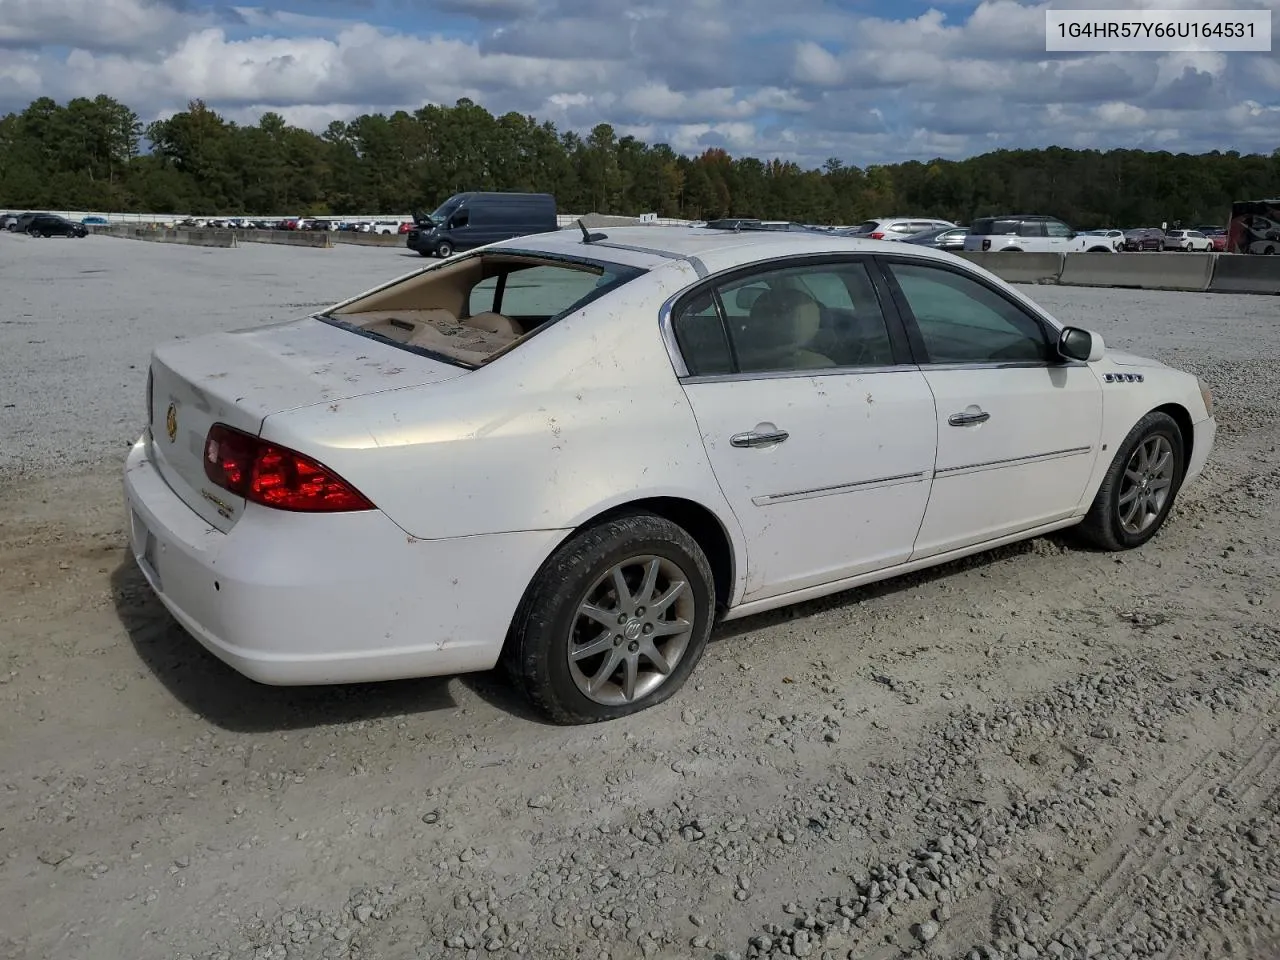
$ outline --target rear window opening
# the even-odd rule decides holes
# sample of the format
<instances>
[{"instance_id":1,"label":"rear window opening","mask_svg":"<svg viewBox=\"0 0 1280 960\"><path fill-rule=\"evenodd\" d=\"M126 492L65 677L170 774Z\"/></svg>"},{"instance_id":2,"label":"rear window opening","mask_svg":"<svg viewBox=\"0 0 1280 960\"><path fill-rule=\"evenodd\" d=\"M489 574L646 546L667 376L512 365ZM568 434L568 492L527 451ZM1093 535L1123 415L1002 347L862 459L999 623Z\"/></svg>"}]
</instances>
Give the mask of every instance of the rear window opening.
<instances>
[{"instance_id":1,"label":"rear window opening","mask_svg":"<svg viewBox=\"0 0 1280 960\"><path fill-rule=\"evenodd\" d=\"M531 254L502 252L468 255L421 272L319 316L321 320L464 367L474 368L491 361L555 321L640 275L642 270L615 264Z\"/></svg>"}]
</instances>

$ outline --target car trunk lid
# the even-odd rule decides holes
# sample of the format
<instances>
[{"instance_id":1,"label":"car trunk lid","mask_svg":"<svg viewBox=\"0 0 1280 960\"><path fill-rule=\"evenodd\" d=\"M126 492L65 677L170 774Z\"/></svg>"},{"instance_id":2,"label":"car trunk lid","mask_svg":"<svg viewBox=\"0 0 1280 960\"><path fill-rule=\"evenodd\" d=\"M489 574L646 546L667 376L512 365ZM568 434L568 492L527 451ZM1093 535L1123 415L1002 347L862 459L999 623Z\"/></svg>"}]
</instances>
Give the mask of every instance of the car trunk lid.
<instances>
[{"instance_id":1,"label":"car trunk lid","mask_svg":"<svg viewBox=\"0 0 1280 960\"><path fill-rule=\"evenodd\" d=\"M211 526L227 532L243 512L245 501L209 481L204 468L205 441L211 426L218 422L257 436L267 416L299 407L338 402L359 395L447 380L465 374L468 369L412 353L313 318L213 335L163 345L152 353L150 397L151 460L173 491Z\"/></svg>"}]
</instances>

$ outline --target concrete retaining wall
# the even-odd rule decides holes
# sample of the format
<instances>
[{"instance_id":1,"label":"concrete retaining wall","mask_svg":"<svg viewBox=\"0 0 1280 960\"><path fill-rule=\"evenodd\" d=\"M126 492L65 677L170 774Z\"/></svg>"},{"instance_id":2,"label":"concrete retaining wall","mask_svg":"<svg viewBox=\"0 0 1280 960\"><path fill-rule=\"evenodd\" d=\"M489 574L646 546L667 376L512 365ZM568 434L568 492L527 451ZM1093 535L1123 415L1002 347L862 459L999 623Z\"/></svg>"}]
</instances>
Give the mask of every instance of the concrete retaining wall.
<instances>
[{"instance_id":1,"label":"concrete retaining wall","mask_svg":"<svg viewBox=\"0 0 1280 960\"><path fill-rule=\"evenodd\" d=\"M348 244L346 245L405 247L405 235L397 234L388 235L365 233L350 231L333 231L326 234L334 245Z\"/></svg>"},{"instance_id":2,"label":"concrete retaining wall","mask_svg":"<svg viewBox=\"0 0 1280 960\"><path fill-rule=\"evenodd\" d=\"M1280 257L1260 255L1217 256L1208 290L1212 292L1261 294L1280 294Z\"/></svg>"},{"instance_id":3,"label":"concrete retaining wall","mask_svg":"<svg viewBox=\"0 0 1280 960\"><path fill-rule=\"evenodd\" d=\"M318 248L333 248L328 232L316 231L238 230L225 232L233 233L241 243L267 243Z\"/></svg>"},{"instance_id":4,"label":"concrete retaining wall","mask_svg":"<svg viewBox=\"0 0 1280 960\"><path fill-rule=\"evenodd\" d=\"M1211 253L1126 253L1120 254L1098 253L1069 254L1058 281L1063 285L1192 291L1204 292L1208 289L1213 272L1216 255Z\"/></svg>"},{"instance_id":5,"label":"concrete retaining wall","mask_svg":"<svg viewBox=\"0 0 1280 960\"><path fill-rule=\"evenodd\" d=\"M958 253L961 257L989 271L1007 282L1020 283L1056 283L1064 270L1066 255L1053 253L1006 252L998 251L988 252L969 251Z\"/></svg>"},{"instance_id":6,"label":"concrete retaining wall","mask_svg":"<svg viewBox=\"0 0 1280 960\"><path fill-rule=\"evenodd\" d=\"M92 234L106 236L139 240L218 248L233 248L237 246L236 237L230 231L157 229L149 227L112 225L93 229Z\"/></svg>"}]
</instances>

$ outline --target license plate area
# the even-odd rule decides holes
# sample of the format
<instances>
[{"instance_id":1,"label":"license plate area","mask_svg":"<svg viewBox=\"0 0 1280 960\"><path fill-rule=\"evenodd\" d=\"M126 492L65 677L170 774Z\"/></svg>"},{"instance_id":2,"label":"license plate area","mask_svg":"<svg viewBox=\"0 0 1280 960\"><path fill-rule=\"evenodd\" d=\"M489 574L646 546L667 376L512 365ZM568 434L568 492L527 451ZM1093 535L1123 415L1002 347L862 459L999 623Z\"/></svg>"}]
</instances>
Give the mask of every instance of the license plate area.
<instances>
[{"instance_id":1,"label":"license plate area","mask_svg":"<svg viewBox=\"0 0 1280 960\"><path fill-rule=\"evenodd\" d=\"M161 590L161 579L158 558L160 551L157 538L147 527L145 523L135 511L132 518L134 547L135 557L144 568L144 572L150 576L157 590Z\"/></svg>"}]
</instances>

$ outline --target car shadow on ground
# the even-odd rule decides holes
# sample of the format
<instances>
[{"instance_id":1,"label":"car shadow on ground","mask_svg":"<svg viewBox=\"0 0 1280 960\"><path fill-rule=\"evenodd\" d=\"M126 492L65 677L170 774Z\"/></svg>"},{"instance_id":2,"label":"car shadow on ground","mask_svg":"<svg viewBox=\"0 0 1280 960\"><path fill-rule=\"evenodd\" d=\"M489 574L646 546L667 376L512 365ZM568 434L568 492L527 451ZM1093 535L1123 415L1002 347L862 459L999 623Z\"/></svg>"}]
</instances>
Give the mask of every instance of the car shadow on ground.
<instances>
[{"instance_id":1,"label":"car shadow on ground","mask_svg":"<svg viewBox=\"0 0 1280 960\"><path fill-rule=\"evenodd\" d=\"M1092 552L1091 548L1081 545L1065 532L1055 532L1041 537L1017 542L907 574L894 577L837 593L720 624L712 635L711 643L723 642L759 629L807 618L834 610L854 607L864 602L900 594L937 581L942 581L972 569L983 569L1046 550L1056 551L1063 550Z\"/></svg>"},{"instance_id":2,"label":"car shadow on ground","mask_svg":"<svg viewBox=\"0 0 1280 960\"><path fill-rule=\"evenodd\" d=\"M175 698L193 712L221 729L239 732L265 732L315 728L357 721L460 709L449 684L457 683L497 710L533 723L551 725L498 670L461 676L308 687L272 687L247 679L208 652L171 617L127 553L123 562L110 576L117 614L141 660ZM712 648L755 630L898 594L970 569L989 567L1043 550L1042 540L1058 550L1071 543L1063 534L1024 541L942 565L825 597L718 625L711 637Z\"/></svg>"},{"instance_id":3,"label":"car shadow on ground","mask_svg":"<svg viewBox=\"0 0 1280 960\"><path fill-rule=\"evenodd\" d=\"M173 696L189 710L221 729L238 732L264 732L309 729L358 721L459 709L460 705L449 688L452 683L460 683L484 701L505 712L540 723L542 719L496 671L457 678L439 677L376 683L294 687L267 686L248 679L209 653L175 621L157 598L127 551L124 560L111 574L112 595L118 617L140 659Z\"/></svg>"}]
</instances>

